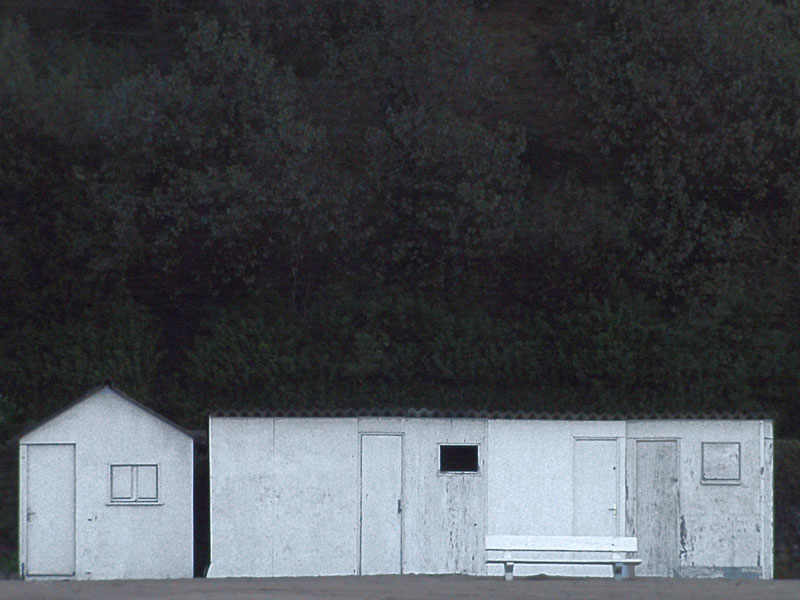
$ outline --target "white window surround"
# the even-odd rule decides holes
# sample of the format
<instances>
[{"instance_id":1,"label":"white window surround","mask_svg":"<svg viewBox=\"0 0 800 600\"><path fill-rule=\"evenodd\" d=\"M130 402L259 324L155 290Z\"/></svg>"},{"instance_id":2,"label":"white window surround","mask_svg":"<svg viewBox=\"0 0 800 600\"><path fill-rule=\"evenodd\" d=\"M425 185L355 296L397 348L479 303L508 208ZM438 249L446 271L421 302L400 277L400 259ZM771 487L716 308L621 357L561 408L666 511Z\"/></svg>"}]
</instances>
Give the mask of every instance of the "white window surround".
<instances>
[{"instance_id":1,"label":"white window surround","mask_svg":"<svg viewBox=\"0 0 800 600\"><path fill-rule=\"evenodd\" d=\"M150 505L159 504L159 464L135 464L129 463L127 464L110 464L109 469L109 504L116 505Z\"/></svg>"},{"instance_id":2,"label":"white window surround","mask_svg":"<svg viewBox=\"0 0 800 600\"><path fill-rule=\"evenodd\" d=\"M701 447L702 466L701 479L701 484L708 485L741 485L741 444L737 442L702 442Z\"/></svg>"}]
</instances>

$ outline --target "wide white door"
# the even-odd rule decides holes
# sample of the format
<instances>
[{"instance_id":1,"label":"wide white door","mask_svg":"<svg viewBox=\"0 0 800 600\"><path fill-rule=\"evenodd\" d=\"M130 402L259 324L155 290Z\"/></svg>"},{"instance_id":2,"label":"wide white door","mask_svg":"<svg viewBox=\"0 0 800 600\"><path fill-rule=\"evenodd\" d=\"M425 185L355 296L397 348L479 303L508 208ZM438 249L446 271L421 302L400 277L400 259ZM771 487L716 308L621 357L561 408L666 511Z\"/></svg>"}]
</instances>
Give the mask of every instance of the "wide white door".
<instances>
[{"instance_id":1,"label":"wide white door","mask_svg":"<svg viewBox=\"0 0 800 600\"><path fill-rule=\"evenodd\" d=\"M401 574L402 470L402 435L368 435L364 434L361 439L361 552L360 571L362 575L385 574Z\"/></svg>"},{"instance_id":2,"label":"wide white door","mask_svg":"<svg viewBox=\"0 0 800 600\"><path fill-rule=\"evenodd\" d=\"M576 439L574 449L574 507L573 534L587 536L618 536L619 496L618 442L614 439Z\"/></svg>"},{"instance_id":3,"label":"wide white door","mask_svg":"<svg viewBox=\"0 0 800 600\"><path fill-rule=\"evenodd\" d=\"M26 558L25 575L73 576L75 569L75 447L71 444L39 444L26 446L27 457Z\"/></svg>"}]
</instances>

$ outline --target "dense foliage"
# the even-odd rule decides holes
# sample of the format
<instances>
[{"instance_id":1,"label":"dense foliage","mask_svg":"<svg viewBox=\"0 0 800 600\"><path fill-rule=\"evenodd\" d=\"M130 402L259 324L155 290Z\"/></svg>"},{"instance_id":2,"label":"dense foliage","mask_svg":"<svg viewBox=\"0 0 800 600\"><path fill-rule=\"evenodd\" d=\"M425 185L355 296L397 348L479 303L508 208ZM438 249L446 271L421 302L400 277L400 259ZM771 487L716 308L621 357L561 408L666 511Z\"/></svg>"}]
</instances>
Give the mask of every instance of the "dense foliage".
<instances>
[{"instance_id":1,"label":"dense foliage","mask_svg":"<svg viewBox=\"0 0 800 600\"><path fill-rule=\"evenodd\" d=\"M0 344L4 421L11 425L37 419L106 376L180 420L199 424L210 404L320 402L474 403L520 408L590 408L594 410L761 409L776 411L788 429L798 382L798 164L800 112L793 93L800 81L800 53L795 2L572 2L563 7L555 41L540 52L559 82L570 136L557 142L590 168L552 173L533 158L543 154L524 134L534 123L498 121L492 105L503 93L503 72L471 3L452 0L319 2L246 2L170 3L170 10L139 2L99 2L90 14L68 3L46 15L22 0L7 5L0 36L0 173L3 311Z\"/></svg>"},{"instance_id":2,"label":"dense foliage","mask_svg":"<svg viewBox=\"0 0 800 600\"><path fill-rule=\"evenodd\" d=\"M777 552L775 563L775 577L780 578L788 578L797 579L800 575L800 564L797 559L800 554L800 483L796 475L800 470L800 440L795 439L776 440L774 446L774 466L775 470L774 487L775 517L776 528L775 533L775 544Z\"/></svg>"},{"instance_id":3,"label":"dense foliage","mask_svg":"<svg viewBox=\"0 0 800 600\"><path fill-rule=\"evenodd\" d=\"M482 18L505 3L461 0L235 1L153 3L136 0L58 3L45 12L34 0L10 0L0 10L0 425L9 436L107 379L186 426L200 426L211 405L451 405L518 409L640 412L758 409L776 414L780 435L797 435L800 380L800 106L800 3L796 0L638 0L561 2L533 73L561 94L559 138L529 134L541 125L500 114L507 74L493 51L500 32L484 30ZM556 172L541 156L567 156Z\"/></svg>"}]
</instances>

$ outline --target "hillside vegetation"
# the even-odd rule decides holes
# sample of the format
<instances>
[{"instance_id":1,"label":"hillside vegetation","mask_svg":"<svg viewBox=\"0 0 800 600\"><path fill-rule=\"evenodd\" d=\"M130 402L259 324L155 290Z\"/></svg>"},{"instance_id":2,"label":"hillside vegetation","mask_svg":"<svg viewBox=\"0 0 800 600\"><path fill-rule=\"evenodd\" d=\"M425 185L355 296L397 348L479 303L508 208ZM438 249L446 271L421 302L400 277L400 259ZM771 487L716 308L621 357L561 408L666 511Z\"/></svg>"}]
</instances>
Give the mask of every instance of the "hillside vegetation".
<instances>
[{"instance_id":1,"label":"hillside vegetation","mask_svg":"<svg viewBox=\"0 0 800 600\"><path fill-rule=\"evenodd\" d=\"M462 405L513 409L651 412L759 409L776 414L782 435L794 435L798 422L800 261L799 257L800 45L799 2L654 0L541 2L424 0L146 2L134 0L47 3L17 0L4 3L0 33L0 259L0 421L10 431L43 417L106 378L181 423L198 427L212 405Z\"/></svg>"}]
</instances>

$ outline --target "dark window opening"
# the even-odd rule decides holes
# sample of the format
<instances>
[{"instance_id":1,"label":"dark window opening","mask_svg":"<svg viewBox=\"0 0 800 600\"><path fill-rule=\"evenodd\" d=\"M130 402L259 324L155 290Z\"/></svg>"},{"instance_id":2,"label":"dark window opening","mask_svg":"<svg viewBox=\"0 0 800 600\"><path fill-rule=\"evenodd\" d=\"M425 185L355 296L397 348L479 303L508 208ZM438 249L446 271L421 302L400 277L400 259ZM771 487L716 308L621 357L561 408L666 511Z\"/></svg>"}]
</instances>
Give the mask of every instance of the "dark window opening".
<instances>
[{"instance_id":1,"label":"dark window opening","mask_svg":"<svg viewBox=\"0 0 800 600\"><path fill-rule=\"evenodd\" d=\"M478 472L478 445L440 445L440 472L452 472L461 473Z\"/></svg>"}]
</instances>

